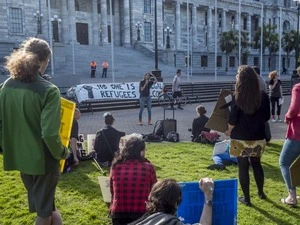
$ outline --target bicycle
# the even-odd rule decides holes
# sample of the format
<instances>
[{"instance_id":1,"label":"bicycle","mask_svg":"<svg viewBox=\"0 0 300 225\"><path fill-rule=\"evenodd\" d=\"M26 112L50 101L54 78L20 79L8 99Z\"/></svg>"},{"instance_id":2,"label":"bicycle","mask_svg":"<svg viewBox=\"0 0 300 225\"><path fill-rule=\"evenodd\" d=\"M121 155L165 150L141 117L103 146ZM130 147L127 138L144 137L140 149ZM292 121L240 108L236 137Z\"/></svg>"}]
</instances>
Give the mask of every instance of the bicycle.
<instances>
[{"instance_id":1,"label":"bicycle","mask_svg":"<svg viewBox=\"0 0 300 225\"><path fill-rule=\"evenodd\" d=\"M188 100L187 97L184 96L183 91L181 91L182 95L180 103L178 98L174 99L171 91L169 93L167 89L163 89L161 93L158 97L158 101L159 105L165 109L174 109L174 106L180 104L181 107L184 107L187 103Z\"/></svg>"}]
</instances>

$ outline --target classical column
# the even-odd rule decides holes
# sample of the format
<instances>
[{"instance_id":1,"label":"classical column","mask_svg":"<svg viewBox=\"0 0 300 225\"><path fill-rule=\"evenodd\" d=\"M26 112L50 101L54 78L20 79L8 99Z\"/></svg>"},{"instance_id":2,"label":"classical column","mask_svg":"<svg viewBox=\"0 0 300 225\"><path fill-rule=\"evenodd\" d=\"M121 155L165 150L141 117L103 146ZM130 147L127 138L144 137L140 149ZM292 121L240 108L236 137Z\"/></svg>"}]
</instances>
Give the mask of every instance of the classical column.
<instances>
[{"instance_id":1,"label":"classical column","mask_svg":"<svg viewBox=\"0 0 300 225\"><path fill-rule=\"evenodd\" d=\"M248 14L247 19L247 26L248 38L251 43L252 40L251 28L252 20L251 22L252 15L250 14Z\"/></svg>"},{"instance_id":2,"label":"classical column","mask_svg":"<svg viewBox=\"0 0 300 225\"><path fill-rule=\"evenodd\" d=\"M192 23L193 37L193 41L192 45L193 47L197 47L198 43L197 36L198 38L197 29L197 5L195 4L193 4L192 9Z\"/></svg>"},{"instance_id":3,"label":"classical column","mask_svg":"<svg viewBox=\"0 0 300 225\"><path fill-rule=\"evenodd\" d=\"M67 7L67 0L62 0L61 3L61 19L62 35L61 33L62 39L62 43L68 43L69 39L70 41L69 32L69 23Z\"/></svg>"},{"instance_id":4,"label":"classical column","mask_svg":"<svg viewBox=\"0 0 300 225\"><path fill-rule=\"evenodd\" d=\"M131 42L130 40L131 36L130 29L130 7L129 0L124 0L124 23L123 21L124 25L124 46L130 46Z\"/></svg>"},{"instance_id":5,"label":"classical column","mask_svg":"<svg viewBox=\"0 0 300 225\"><path fill-rule=\"evenodd\" d=\"M97 0L92 0L92 35L93 45L97 45L101 44L99 42L99 29L100 29L98 21L98 13Z\"/></svg>"},{"instance_id":6,"label":"classical column","mask_svg":"<svg viewBox=\"0 0 300 225\"><path fill-rule=\"evenodd\" d=\"M72 41L74 40L75 41L77 40L76 33L76 29L75 12L75 1L73 0L68 0L69 19L69 25L70 29L69 36L69 40Z\"/></svg>"},{"instance_id":7,"label":"classical column","mask_svg":"<svg viewBox=\"0 0 300 225\"><path fill-rule=\"evenodd\" d=\"M212 35L213 27L212 23L213 21L213 15L212 13L213 7L208 7L208 25L207 27L208 31L207 29L208 35L208 42L207 44L208 48L212 46L212 39L213 39Z\"/></svg>"},{"instance_id":8,"label":"classical column","mask_svg":"<svg viewBox=\"0 0 300 225\"><path fill-rule=\"evenodd\" d=\"M223 9L222 14L222 32L228 31L227 30L227 26L226 28L227 22L226 24L227 19L226 16L227 10Z\"/></svg>"},{"instance_id":9,"label":"classical column","mask_svg":"<svg viewBox=\"0 0 300 225\"><path fill-rule=\"evenodd\" d=\"M121 34L120 36L120 8L119 10L120 4L120 0L115 0L114 3L114 17L113 15L114 19L114 38L115 42L114 44L118 46L120 46L121 41L120 38Z\"/></svg>"},{"instance_id":10,"label":"classical column","mask_svg":"<svg viewBox=\"0 0 300 225\"><path fill-rule=\"evenodd\" d=\"M234 19L235 17L235 20L234 29L239 30L239 27L240 23L239 25L240 21L238 12L235 12L234 16L235 15Z\"/></svg>"},{"instance_id":11,"label":"classical column","mask_svg":"<svg viewBox=\"0 0 300 225\"><path fill-rule=\"evenodd\" d=\"M175 21L176 19L176 26L175 24L176 28L175 34L176 40L176 49L180 49L181 45L181 25L180 8L181 8L180 5L181 3L177 1L175 4L176 4L176 16Z\"/></svg>"},{"instance_id":12,"label":"classical column","mask_svg":"<svg viewBox=\"0 0 300 225\"><path fill-rule=\"evenodd\" d=\"M105 0L101 0L101 26L102 34L101 32L102 36L102 42L103 44L108 43L108 30L107 23L108 25L107 20L107 1Z\"/></svg>"}]
</instances>

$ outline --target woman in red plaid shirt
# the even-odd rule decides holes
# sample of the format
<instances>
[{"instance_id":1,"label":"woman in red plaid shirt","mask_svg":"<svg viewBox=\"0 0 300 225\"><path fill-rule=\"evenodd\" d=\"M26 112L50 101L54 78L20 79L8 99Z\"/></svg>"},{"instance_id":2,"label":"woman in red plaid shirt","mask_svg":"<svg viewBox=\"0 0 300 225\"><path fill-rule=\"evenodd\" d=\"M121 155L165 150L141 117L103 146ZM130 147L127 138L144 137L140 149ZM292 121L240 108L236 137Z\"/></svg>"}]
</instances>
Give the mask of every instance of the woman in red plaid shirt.
<instances>
[{"instance_id":1,"label":"woman in red plaid shirt","mask_svg":"<svg viewBox=\"0 0 300 225\"><path fill-rule=\"evenodd\" d=\"M110 187L112 198L110 209L110 216L111 216L113 225L121 225L130 223L141 217L146 211L146 202L152 187L157 181L155 168L145 157L146 148L145 143L141 137L135 135L126 142L125 146L115 157L112 163L112 167L110 175Z\"/></svg>"}]
</instances>

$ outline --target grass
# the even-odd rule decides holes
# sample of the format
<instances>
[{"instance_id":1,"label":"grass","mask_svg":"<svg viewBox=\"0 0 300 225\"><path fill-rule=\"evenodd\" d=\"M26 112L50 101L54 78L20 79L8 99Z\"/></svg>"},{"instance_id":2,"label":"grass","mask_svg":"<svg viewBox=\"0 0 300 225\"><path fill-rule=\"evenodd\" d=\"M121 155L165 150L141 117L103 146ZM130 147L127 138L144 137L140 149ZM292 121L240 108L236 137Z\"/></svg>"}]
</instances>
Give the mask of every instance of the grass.
<instances>
[{"instance_id":1,"label":"grass","mask_svg":"<svg viewBox=\"0 0 300 225\"><path fill-rule=\"evenodd\" d=\"M80 166L69 173L62 175L56 193L56 204L60 211L65 225L110 225L110 220L108 217L108 205L103 202L97 178L101 174L91 160L86 162L81 162ZM282 141L274 141L267 147L262 159L263 166L265 174L265 191L268 197L266 201L260 200L257 196L257 191L252 172L250 172L251 182L251 199L253 206L251 208L238 204L238 224L245 225L254 225L258 224L271 225L277 224L284 225L291 225L300 224L300 212L299 208L291 208L282 204L279 199L288 195L278 165L278 161L282 145ZM236 166L229 166L225 171L215 171L207 170L206 167L214 162L211 162L212 146L195 143L171 143L163 142L161 143L148 143L146 154L148 158L156 167L158 179L167 178L174 178L178 181L197 181L202 177L211 177L215 179L221 179L236 178L238 171ZM28 214L28 207L25 189L22 183L18 172L0 172L0 225L19 225L32 224L36 214ZM0 154L0 170L3 171L2 162L4 158ZM243 195L239 186L239 195Z\"/></svg>"}]
</instances>

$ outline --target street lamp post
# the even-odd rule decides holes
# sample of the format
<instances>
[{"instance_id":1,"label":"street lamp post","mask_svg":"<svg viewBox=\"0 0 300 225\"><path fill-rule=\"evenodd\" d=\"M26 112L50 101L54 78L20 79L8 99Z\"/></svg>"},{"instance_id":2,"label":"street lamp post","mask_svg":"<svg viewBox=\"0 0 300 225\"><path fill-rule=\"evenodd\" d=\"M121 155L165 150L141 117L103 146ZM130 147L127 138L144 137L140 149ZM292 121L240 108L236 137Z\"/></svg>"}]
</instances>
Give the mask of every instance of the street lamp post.
<instances>
[{"instance_id":1,"label":"street lamp post","mask_svg":"<svg viewBox=\"0 0 300 225\"><path fill-rule=\"evenodd\" d=\"M37 20L37 32L36 37L38 34L42 34L41 19L43 18L43 14L38 10L37 9L35 13L33 13L34 18L38 19Z\"/></svg>"},{"instance_id":2,"label":"street lamp post","mask_svg":"<svg viewBox=\"0 0 300 225\"><path fill-rule=\"evenodd\" d=\"M53 18L51 18L52 26L53 35L53 39L55 42L59 42L59 31L58 27L59 23L61 23L62 20L56 15L55 14Z\"/></svg>"},{"instance_id":3,"label":"street lamp post","mask_svg":"<svg viewBox=\"0 0 300 225\"><path fill-rule=\"evenodd\" d=\"M167 26L164 30L166 34L166 49L170 49L170 34L172 33L172 29L171 29Z\"/></svg>"},{"instance_id":4,"label":"street lamp post","mask_svg":"<svg viewBox=\"0 0 300 225\"><path fill-rule=\"evenodd\" d=\"M296 45L295 58L295 68L299 67L298 66L299 50L299 25L300 9L300 0L294 0L295 4L296 2L297 10L297 41Z\"/></svg>"},{"instance_id":5,"label":"street lamp post","mask_svg":"<svg viewBox=\"0 0 300 225\"><path fill-rule=\"evenodd\" d=\"M137 29L137 41L140 41L141 39L140 35L140 31L142 27L142 24L138 21L135 25L135 26Z\"/></svg>"},{"instance_id":6,"label":"street lamp post","mask_svg":"<svg viewBox=\"0 0 300 225\"><path fill-rule=\"evenodd\" d=\"M159 80L157 81L163 81L163 79L161 77L161 72L158 68L158 42L157 25L157 1L154 1L154 39L155 37L154 44L155 60L155 70L151 72L155 75L154 76Z\"/></svg>"}]
</instances>

